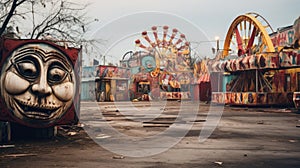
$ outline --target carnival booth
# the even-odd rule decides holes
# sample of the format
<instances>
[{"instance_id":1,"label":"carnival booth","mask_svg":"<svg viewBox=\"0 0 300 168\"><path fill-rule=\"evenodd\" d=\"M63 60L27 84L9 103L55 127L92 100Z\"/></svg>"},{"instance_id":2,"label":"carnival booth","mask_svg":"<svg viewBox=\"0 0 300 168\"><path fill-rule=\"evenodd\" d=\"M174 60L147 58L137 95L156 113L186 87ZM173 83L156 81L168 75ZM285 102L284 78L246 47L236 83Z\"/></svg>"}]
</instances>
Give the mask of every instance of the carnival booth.
<instances>
[{"instance_id":1,"label":"carnival booth","mask_svg":"<svg viewBox=\"0 0 300 168\"><path fill-rule=\"evenodd\" d=\"M95 87L96 100L99 101L122 101L129 100L128 89L128 76L127 71L129 71L125 68L121 68L116 66L112 66L100 65L96 68L98 68L96 72Z\"/></svg>"},{"instance_id":2,"label":"carnival booth","mask_svg":"<svg viewBox=\"0 0 300 168\"><path fill-rule=\"evenodd\" d=\"M211 82L211 76L209 66L208 67L209 63L213 60L209 59L205 59L195 62L194 67L194 77L195 81L193 85L193 96L194 100L206 101L207 102L211 100L211 93L212 89Z\"/></svg>"},{"instance_id":3,"label":"carnival booth","mask_svg":"<svg viewBox=\"0 0 300 168\"><path fill-rule=\"evenodd\" d=\"M212 101L216 103L222 103L232 105L265 106L280 105L289 106L293 106L293 93L299 91L300 69L300 49L293 47L291 36L284 35L285 33L290 34L294 34L293 26L291 26L280 34L281 32L274 33L271 27L265 19L256 13L247 13L236 18L231 25L227 34L224 45L223 58L221 59L215 60L212 66L212 72L219 75L216 82L221 84L221 89L213 88ZM283 44L290 44L289 47L278 46L271 42L278 44L277 37L284 37L285 43ZM236 49L235 55L229 54L229 51ZM269 36L270 34L274 36Z\"/></svg>"}]
</instances>

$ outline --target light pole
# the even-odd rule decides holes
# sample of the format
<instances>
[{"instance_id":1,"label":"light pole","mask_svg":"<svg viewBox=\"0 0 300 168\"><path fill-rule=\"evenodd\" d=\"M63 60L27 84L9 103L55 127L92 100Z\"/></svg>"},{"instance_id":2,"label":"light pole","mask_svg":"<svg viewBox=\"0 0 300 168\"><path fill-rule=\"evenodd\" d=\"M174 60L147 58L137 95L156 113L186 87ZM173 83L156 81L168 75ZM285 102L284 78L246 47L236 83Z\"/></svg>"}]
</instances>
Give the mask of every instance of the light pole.
<instances>
[{"instance_id":1,"label":"light pole","mask_svg":"<svg viewBox=\"0 0 300 168\"><path fill-rule=\"evenodd\" d=\"M219 48L219 43L220 39L219 36L215 36L215 38L217 45L217 53L219 51L220 47Z\"/></svg>"}]
</instances>

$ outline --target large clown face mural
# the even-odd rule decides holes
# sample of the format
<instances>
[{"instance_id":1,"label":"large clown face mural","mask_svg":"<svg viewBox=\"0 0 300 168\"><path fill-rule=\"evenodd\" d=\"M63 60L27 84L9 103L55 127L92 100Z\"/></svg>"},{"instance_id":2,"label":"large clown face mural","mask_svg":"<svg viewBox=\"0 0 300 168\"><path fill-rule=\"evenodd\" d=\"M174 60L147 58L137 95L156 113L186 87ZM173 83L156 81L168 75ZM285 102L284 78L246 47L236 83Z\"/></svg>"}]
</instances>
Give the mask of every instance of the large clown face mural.
<instances>
[{"instance_id":1,"label":"large clown face mural","mask_svg":"<svg viewBox=\"0 0 300 168\"><path fill-rule=\"evenodd\" d=\"M1 95L6 105L14 117L23 122L39 124L47 124L52 123L60 119L72 105L75 92L76 85L73 67L67 56L56 48L45 43L41 43L37 44L26 44L14 50L7 59L6 63L2 66L1 81Z\"/></svg>"}]
</instances>

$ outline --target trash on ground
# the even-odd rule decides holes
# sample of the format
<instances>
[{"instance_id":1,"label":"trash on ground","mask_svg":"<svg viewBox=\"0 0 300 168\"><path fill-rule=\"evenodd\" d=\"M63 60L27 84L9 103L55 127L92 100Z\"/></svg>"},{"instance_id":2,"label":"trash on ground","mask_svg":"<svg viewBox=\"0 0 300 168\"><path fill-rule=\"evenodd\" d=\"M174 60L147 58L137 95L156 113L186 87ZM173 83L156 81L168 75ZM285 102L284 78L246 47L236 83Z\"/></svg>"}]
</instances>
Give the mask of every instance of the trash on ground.
<instances>
[{"instance_id":1,"label":"trash on ground","mask_svg":"<svg viewBox=\"0 0 300 168\"><path fill-rule=\"evenodd\" d=\"M16 146L14 145L0 145L0 148L14 148Z\"/></svg>"},{"instance_id":2,"label":"trash on ground","mask_svg":"<svg viewBox=\"0 0 300 168\"><path fill-rule=\"evenodd\" d=\"M258 121L257 124L264 124L264 121Z\"/></svg>"},{"instance_id":3,"label":"trash on ground","mask_svg":"<svg viewBox=\"0 0 300 168\"><path fill-rule=\"evenodd\" d=\"M297 142L297 140L289 140L289 142L293 143Z\"/></svg>"},{"instance_id":4,"label":"trash on ground","mask_svg":"<svg viewBox=\"0 0 300 168\"><path fill-rule=\"evenodd\" d=\"M113 159L124 159L125 157L121 155L117 155L113 156Z\"/></svg>"},{"instance_id":5,"label":"trash on ground","mask_svg":"<svg viewBox=\"0 0 300 168\"><path fill-rule=\"evenodd\" d=\"M223 163L224 162L217 161L213 163L216 163L214 164L222 165Z\"/></svg>"},{"instance_id":6,"label":"trash on ground","mask_svg":"<svg viewBox=\"0 0 300 168\"><path fill-rule=\"evenodd\" d=\"M100 134L95 137L97 139L104 139L112 137L111 136L104 134Z\"/></svg>"},{"instance_id":7,"label":"trash on ground","mask_svg":"<svg viewBox=\"0 0 300 168\"><path fill-rule=\"evenodd\" d=\"M9 154L4 156L7 157L19 157L32 156L37 156L37 154L30 154L32 153L24 154L26 153L22 154L23 153L19 154Z\"/></svg>"},{"instance_id":8,"label":"trash on ground","mask_svg":"<svg viewBox=\"0 0 300 168\"><path fill-rule=\"evenodd\" d=\"M68 132L69 137L70 136L73 136L77 134L77 132Z\"/></svg>"}]
</instances>

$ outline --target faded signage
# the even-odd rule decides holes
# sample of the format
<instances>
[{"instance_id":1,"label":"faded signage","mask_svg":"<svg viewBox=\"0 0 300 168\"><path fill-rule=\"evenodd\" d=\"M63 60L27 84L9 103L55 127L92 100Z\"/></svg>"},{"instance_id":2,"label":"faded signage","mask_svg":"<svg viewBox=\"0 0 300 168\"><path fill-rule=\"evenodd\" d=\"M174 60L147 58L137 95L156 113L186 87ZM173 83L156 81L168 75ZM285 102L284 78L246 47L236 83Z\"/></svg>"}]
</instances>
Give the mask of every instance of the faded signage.
<instances>
[{"instance_id":1,"label":"faded signage","mask_svg":"<svg viewBox=\"0 0 300 168\"><path fill-rule=\"evenodd\" d=\"M290 26L283 28L277 31L277 32L270 35L272 42L274 46L274 47L285 46L291 46L293 44L294 40L294 31L293 26Z\"/></svg>"}]
</instances>

